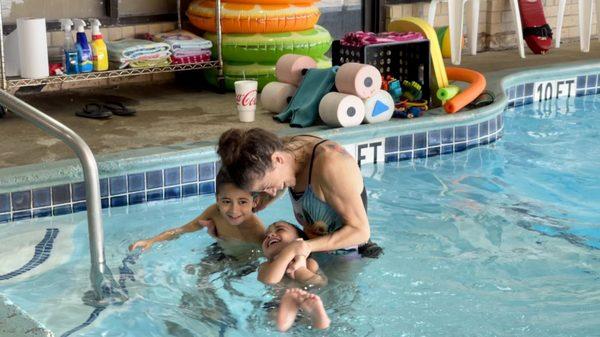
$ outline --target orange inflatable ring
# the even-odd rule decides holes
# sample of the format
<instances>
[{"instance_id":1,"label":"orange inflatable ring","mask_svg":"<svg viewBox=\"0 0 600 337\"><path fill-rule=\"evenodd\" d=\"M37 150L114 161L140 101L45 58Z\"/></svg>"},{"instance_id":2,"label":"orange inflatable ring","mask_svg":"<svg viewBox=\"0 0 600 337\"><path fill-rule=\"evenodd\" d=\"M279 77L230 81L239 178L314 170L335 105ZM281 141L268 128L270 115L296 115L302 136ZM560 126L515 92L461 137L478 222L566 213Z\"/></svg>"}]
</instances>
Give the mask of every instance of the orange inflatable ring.
<instances>
[{"instance_id":1,"label":"orange inflatable ring","mask_svg":"<svg viewBox=\"0 0 600 337\"><path fill-rule=\"evenodd\" d=\"M256 4L234 3L223 3L221 13L221 25L223 33L270 33L285 32L305 30L313 28L319 19L320 13L318 8L309 3L295 4ZM194 0L187 9L187 15L193 25L202 30L211 32L215 32L215 24L214 11L215 3L210 0Z\"/></svg>"},{"instance_id":2,"label":"orange inflatable ring","mask_svg":"<svg viewBox=\"0 0 600 337\"><path fill-rule=\"evenodd\" d=\"M454 67L447 67L446 70L448 80L458 81L470 83L469 87L463 90L445 103L444 108L447 113L455 113L473 101L482 93L486 86L486 81L484 76L480 73L476 71L464 68Z\"/></svg>"}]
</instances>

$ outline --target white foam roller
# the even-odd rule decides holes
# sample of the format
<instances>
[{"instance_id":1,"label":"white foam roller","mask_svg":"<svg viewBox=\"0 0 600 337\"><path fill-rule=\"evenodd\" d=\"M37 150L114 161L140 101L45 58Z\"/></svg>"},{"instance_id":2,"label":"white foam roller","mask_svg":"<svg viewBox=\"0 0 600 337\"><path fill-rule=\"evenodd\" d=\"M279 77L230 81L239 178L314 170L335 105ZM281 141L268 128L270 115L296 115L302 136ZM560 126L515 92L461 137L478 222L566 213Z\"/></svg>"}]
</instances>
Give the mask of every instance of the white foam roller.
<instances>
[{"instance_id":1,"label":"white foam roller","mask_svg":"<svg viewBox=\"0 0 600 337\"><path fill-rule=\"evenodd\" d=\"M260 100L263 107L267 110L273 113L279 113L285 110L290 100L296 92L297 87L291 84L278 82L269 82L263 89L261 93Z\"/></svg>"},{"instance_id":2,"label":"white foam roller","mask_svg":"<svg viewBox=\"0 0 600 337\"><path fill-rule=\"evenodd\" d=\"M374 66L357 63L344 63L337 71L335 82L336 87L339 92L349 94L355 95L363 99L371 97L376 91L381 89L382 80L379 71Z\"/></svg>"},{"instance_id":3,"label":"white foam roller","mask_svg":"<svg viewBox=\"0 0 600 337\"><path fill-rule=\"evenodd\" d=\"M287 54L280 57L276 63L275 72L276 77L279 82L292 84L298 86L302 80L302 70L316 68L317 64L315 60L308 56L292 54Z\"/></svg>"},{"instance_id":4,"label":"white foam roller","mask_svg":"<svg viewBox=\"0 0 600 337\"><path fill-rule=\"evenodd\" d=\"M337 127L345 127L356 126L361 124L365 116L364 103L359 97L352 95L335 92L330 92L323 97L319 105L319 114L321 118L328 126Z\"/></svg>"},{"instance_id":5,"label":"white foam roller","mask_svg":"<svg viewBox=\"0 0 600 337\"><path fill-rule=\"evenodd\" d=\"M369 124L374 123L384 122L390 120L394 112L395 107L393 98L387 91L383 90L377 90L374 95L369 98L364 100L365 110L365 117L364 122Z\"/></svg>"}]
</instances>

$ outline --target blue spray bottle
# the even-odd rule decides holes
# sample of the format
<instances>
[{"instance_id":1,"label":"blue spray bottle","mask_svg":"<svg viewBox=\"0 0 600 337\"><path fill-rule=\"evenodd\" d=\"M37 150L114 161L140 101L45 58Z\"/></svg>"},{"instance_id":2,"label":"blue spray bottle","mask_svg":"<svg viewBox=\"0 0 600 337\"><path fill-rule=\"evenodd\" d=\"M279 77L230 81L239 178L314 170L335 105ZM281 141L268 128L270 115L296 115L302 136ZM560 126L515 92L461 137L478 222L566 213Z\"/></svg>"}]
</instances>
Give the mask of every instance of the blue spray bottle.
<instances>
[{"instance_id":1,"label":"blue spray bottle","mask_svg":"<svg viewBox=\"0 0 600 337\"><path fill-rule=\"evenodd\" d=\"M76 38L76 47L78 56L79 70L82 73L89 72L93 71L92 52L86 36L84 28L86 24L83 20L79 19L73 19L73 22L77 31Z\"/></svg>"},{"instance_id":2,"label":"blue spray bottle","mask_svg":"<svg viewBox=\"0 0 600 337\"><path fill-rule=\"evenodd\" d=\"M71 31L71 27L73 24L72 20L67 18L60 20L61 24L61 28L65 33L63 45L62 63L63 69L64 74L75 74L79 73L79 67L77 50L74 43L73 38Z\"/></svg>"}]
</instances>

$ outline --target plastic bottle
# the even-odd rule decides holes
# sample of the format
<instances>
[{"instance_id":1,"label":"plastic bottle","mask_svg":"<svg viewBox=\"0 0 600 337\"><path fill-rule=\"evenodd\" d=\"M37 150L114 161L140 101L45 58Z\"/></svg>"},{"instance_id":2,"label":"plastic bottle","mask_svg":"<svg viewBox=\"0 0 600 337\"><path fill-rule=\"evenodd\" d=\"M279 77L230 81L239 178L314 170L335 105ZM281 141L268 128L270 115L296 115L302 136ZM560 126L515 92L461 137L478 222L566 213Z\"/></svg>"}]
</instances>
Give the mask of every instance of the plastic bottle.
<instances>
[{"instance_id":1,"label":"plastic bottle","mask_svg":"<svg viewBox=\"0 0 600 337\"><path fill-rule=\"evenodd\" d=\"M62 62L63 72L66 74L75 74L79 73L78 55L77 50L74 43L73 38L71 31L71 27L73 24L72 20L65 18L60 20L61 24L61 28L65 33L63 45L62 56Z\"/></svg>"},{"instance_id":2,"label":"plastic bottle","mask_svg":"<svg viewBox=\"0 0 600 337\"><path fill-rule=\"evenodd\" d=\"M76 45L78 57L79 69L81 73L89 72L93 71L93 65L92 58L91 49L86 36L84 28L86 24L83 20L79 19L73 19L74 25L77 31L76 38Z\"/></svg>"},{"instance_id":3,"label":"plastic bottle","mask_svg":"<svg viewBox=\"0 0 600 337\"><path fill-rule=\"evenodd\" d=\"M109 66L108 57L107 47L103 39L100 29L101 24L99 20L95 18L90 18L90 24L92 28L92 41L91 45L92 53L93 67L94 71L103 71L107 70Z\"/></svg>"}]
</instances>

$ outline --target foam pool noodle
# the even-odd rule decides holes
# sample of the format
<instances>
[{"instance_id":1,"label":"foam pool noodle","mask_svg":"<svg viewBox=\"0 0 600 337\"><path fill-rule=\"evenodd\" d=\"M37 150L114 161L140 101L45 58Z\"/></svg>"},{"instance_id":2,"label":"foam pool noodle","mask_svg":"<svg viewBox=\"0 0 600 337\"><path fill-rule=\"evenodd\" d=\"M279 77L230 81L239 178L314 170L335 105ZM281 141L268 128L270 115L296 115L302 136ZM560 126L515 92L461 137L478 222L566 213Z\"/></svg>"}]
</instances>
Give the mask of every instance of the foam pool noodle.
<instances>
[{"instance_id":1,"label":"foam pool noodle","mask_svg":"<svg viewBox=\"0 0 600 337\"><path fill-rule=\"evenodd\" d=\"M460 87L459 87L455 85L450 85L446 87L438 89L436 96L439 99L443 102L453 98L455 96L460 92Z\"/></svg>"}]
</instances>

